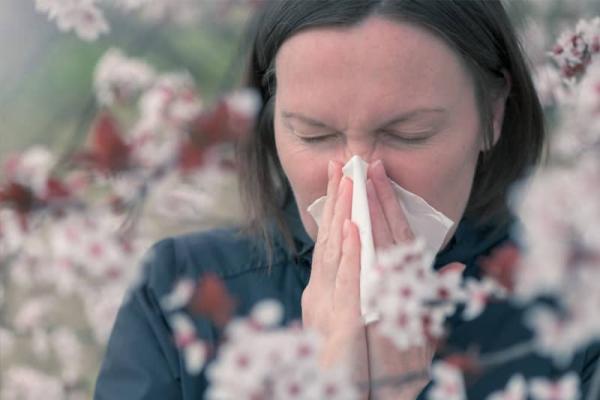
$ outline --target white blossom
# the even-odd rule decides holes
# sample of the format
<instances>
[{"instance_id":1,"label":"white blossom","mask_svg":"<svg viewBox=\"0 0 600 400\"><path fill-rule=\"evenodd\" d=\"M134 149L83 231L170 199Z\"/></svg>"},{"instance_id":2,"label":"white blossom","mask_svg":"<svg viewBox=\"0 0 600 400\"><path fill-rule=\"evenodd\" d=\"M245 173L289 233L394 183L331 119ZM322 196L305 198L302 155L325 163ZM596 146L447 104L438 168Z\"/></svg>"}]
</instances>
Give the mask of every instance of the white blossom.
<instances>
[{"instance_id":1,"label":"white blossom","mask_svg":"<svg viewBox=\"0 0 600 400\"><path fill-rule=\"evenodd\" d=\"M0 211L0 263L4 259L16 253L23 245L27 239L27 232L25 231L20 218L15 210L2 208Z\"/></svg>"},{"instance_id":2,"label":"white blossom","mask_svg":"<svg viewBox=\"0 0 600 400\"><path fill-rule=\"evenodd\" d=\"M13 324L16 329L23 332L31 331L45 325L49 319L49 315L56 302L54 298L49 296L41 296L39 297L31 298L22 305L18 310L13 320Z\"/></svg>"},{"instance_id":3,"label":"white blossom","mask_svg":"<svg viewBox=\"0 0 600 400\"><path fill-rule=\"evenodd\" d=\"M90 325L95 338L100 345L105 345L108 341L111 331L119 309L126 295L126 284L106 284L99 288L95 289L88 289L87 293L83 297L85 314Z\"/></svg>"},{"instance_id":4,"label":"white blossom","mask_svg":"<svg viewBox=\"0 0 600 400\"><path fill-rule=\"evenodd\" d=\"M53 349L60 363L61 369L62 380L73 385L81 378L81 373L83 365L83 348L75 333L72 330L62 327L54 331L50 335L50 341Z\"/></svg>"},{"instance_id":5,"label":"white blossom","mask_svg":"<svg viewBox=\"0 0 600 400\"><path fill-rule=\"evenodd\" d=\"M465 298L466 296L465 308L463 312L463 318L467 320L471 320L477 317L482 313L489 302L493 299L506 298L506 292L496 281L484 277L484 279L478 280L471 278L466 279L465 284Z\"/></svg>"},{"instance_id":6,"label":"white blossom","mask_svg":"<svg viewBox=\"0 0 600 400\"><path fill-rule=\"evenodd\" d=\"M504 390L495 392L488 396L486 400L527 400L528 387L525 379L522 375L518 374L517 375L513 375L507 384Z\"/></svg>"},{"instance_id":7,"label":"white blossom","mask_svg":"<svg viewBox=\"0 0 600 400\"><path fill-rule=\"evenodd\" d=\"M600 337L600 325L595 317L600 301L600 204L593 199L600 199L600 161L593 157L582 157L575 167L549 170L531 180L521 198L518 210L522 220L523 236L526 245L522 259L522 267L518 268L515 283L515 298L525 301L544 295L557 298L561 312L549 309L533 310L528 320L536 333L541 352L554 354L557 359L567 361L575 350Z\"/></svg>"},{"instance_id":8,"label":"white blossom","mask_svg":"<svg viewBox=\"0 0 600 400\"><path fill-rule=\"evenodd\" d=\"M150 86L155 78L156 74L152 67L140 60L128 57L119 49L115 48L110 48L102 57L96 66L94 74L94 86L99 103L110 105L120 99L129 99Z\"/></svg>"},{"instance_id":9,"label":"white blossom","mask_svg":"<svg viewBox=\"0 0 600 400\"><path fill-rule=\"evenodd\" d=\"M600 84L600 59L588 67L586 73L576 85L570 89L573 94L569 102L563 109L564 117L552 143L552 149L558 155L564 157L578 157L584 153L590 152L596 155L600 154L600 93L597 88Z\"/></svg>"},{"instance_id":10,"label":"white blossom","mask_svg":"<svg viewBox=\"0 0 600 400\"><path fill-rule=\"evenodd\" d=\"M399 245L378 254L377 276L374 284L373 296L368 300L380 316L380 320L376 328L400 349L404 349L425 344L429 337L442 337L444 319L454 312L458 303L464 301L464 295L461 285L461 271L449 271L440 275L433 270L432 257L424 251L424 241L418 240L412 243Z\"/></svg>"},{"instance_id":11,"label":"white blossom","mask_svg":"<svg viewBox=\"0 0 600 400\"><path fill-rule=\"evenodd\" d=\"M427 400L462 400L466 399L463 374L459 369L448 363L441 361L436 361L432 367L432 378L433 384L430 390L427 393Z\"/></svg>"},{"instance_id":12,"label":"white blossom","mask_svg":"<svg viewBox=\"0 0 600 400\"><path fill-rule=\"evenodd\" d=\"M39 197L43 197L46 195L48 179L56 160L54 156L47 148L40 146L34 146L21 153L10 155L4 166L5 173L8 180L18 183L31 189Z\"/></svg>"},{"instance_id":13,"label":"white blossom","mask_svg":"<svg viewBox=\"0 0 600 400\"><path fill-rule=\"evenodd\" d=\"M535 378L531 379L529 388L531 397L535 400L576 400L580 398L579 385L579 378L577 374L572 372L565 375L556 381L552 381L546 378Z\"/></svg>"},{"instance_id":14,"label":"white blossom","mask_svg":"<svg viewBox=\"0 0 600 400\"><path fill-rule=\"evenodd\" d=\"M166 311L170 311L175 309L184 307L191 299L195 291L197 284L196 280L188 278L178 280L172 291L166 296L161 299L161 307Z\"/></svg>"},{"instance_id":15,"label":"white blossom","mask_svg":"<svg viewBox=\"0 0 600 400\"><path fill-rule=\"evenodd\" d=\"M197 336L192 320L182 312L177 312L170 316L170 322L173 328L176 343L178 347L183 353L186 369L191 374L197 374L205 365L207 354L207 350L206 346Z\"/></svg>"},{"instance_id":16,"label":"white blossom","mask_svg":"<svg viewBox=\"0 0 600 400\"><path fill-rule=\"evenodd\" d=\"M207 393L208 399L247 399L260 398L315 399L320 398L349 400L358 398L358 390L351 381L349 371L342 365L326 370L319 367L318 360L320 345L320 338L316 333L309 330L303 330L296 326L278 328L275 322L282 317L281 306L267 299L267 303L259 303L251 313L251 318L235 320L227 326L227 341L220 347L217 359L207 368L207 376L211 384Z\"/></svg>"},{"instance_id":17,"label":"white blossom","mask_svg":"<svg viewBox=\"0 0 600 400\"><path fill-rule=\"evenodd\" d=\"M26 366L11 366L3 373L2 385L0 388L0 397L4 400L37 400L41 399L52 400L64 400L66 397L61 380L45 373Z\"/></svg>"},{"instance_id":18,"label":"white blossom","mask_svg":"<svg viewBox=\"0 0 600 400\"><path fill-rule=\"evenodd\" d=\"M198 93L192 78L188 73L166 73L158 76L151 88L144 92L139 102L140 118L141 124L149 129L157 129L177 130L184 127L200 114L203 108L203 103Z\"/></svg>"},{"instance_id":19,"label":"white blossom","mask_svg":"<svg viewBox=\"0 0 600 400\"><path fill-rule=\"evenodd\" d=\"M97 39L99 35L109 32L109 26L102 12L96 5L94 0L36 0L36 7L38 11L47 13L49 18L55 21L60 30L65 31L75 31L80 38L87 41L92 41Z\"/></svg>"},{"instance_id":20,"label":"white blossom","mask_svg":"<svg viewBox=\"0 0 600 400\"><path fill-rule=\"evenodd\" d=\"M15 347L15 343L16 339L14 334L11 330L4 327L0 326L0 359L6 359L11 354Z\"/></svg>"}]
</instances>

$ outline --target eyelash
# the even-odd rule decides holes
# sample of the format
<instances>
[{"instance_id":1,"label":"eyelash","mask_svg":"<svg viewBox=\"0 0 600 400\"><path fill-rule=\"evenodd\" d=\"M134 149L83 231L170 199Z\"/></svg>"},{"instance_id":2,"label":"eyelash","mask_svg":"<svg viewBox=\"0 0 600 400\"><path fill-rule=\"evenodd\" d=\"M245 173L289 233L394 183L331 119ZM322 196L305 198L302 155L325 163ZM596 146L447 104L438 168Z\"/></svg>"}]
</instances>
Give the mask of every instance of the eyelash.
<instances>
[{"instance_id":1,"label":"eyelash","mask_svg":"<svg viewBox=\"0 0 600 400\"><path fill-rule=\"evenodd\" d=\"M384 132L387 137L395 141L398 141L409 144L418 144L422 143L428 139L428 136L415 138L403 138L393 133L389 132ZM336 138L336 135L324 135L326 136L308 137L299 137L303 142L308 143L322 143Z\"/></svg>"}]
</instances>

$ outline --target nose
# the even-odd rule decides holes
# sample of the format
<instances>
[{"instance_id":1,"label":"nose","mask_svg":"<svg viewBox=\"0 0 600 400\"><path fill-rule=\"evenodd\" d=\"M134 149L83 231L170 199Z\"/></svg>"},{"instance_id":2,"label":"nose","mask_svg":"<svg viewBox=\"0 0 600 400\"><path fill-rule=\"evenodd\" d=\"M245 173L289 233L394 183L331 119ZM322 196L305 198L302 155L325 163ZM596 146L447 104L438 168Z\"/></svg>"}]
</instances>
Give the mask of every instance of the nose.
<instances>
[{"instance_id":1,"label":"nose","mask_svg":"<svg viewBox=\"0 0 600 400\"><path fill-rule=\"evenodd\" d=\"M376 144L374 140L369 140L361 139L359 140L347 141L344 147L342 156L344 164L354 156L357 155L367 162L367 163L371 163L377 159Z\"/></svg>"}]
</instances>

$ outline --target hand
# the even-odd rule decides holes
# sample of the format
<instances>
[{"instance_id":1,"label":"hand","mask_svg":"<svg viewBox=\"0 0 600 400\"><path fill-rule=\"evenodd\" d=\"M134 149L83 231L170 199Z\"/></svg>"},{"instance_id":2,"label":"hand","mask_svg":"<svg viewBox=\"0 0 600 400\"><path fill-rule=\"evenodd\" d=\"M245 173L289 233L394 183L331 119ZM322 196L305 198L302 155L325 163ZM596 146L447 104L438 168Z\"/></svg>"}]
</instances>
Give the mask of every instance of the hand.
<instances>
[{"instance_id":1,"label":"hand","mask_svg":"<svg viewBox=\"0 0 600 400\"><path fill-rule=\"evenodd\" d=\"M409 242L415 239L405 215L395 196L394 190L387 177L383 165L379 160L369 166L367 185L367 194L371 219L374 244L377 252L397 244ZM380 335L377 329L377 322L367 326L367 339L369 356L371 380L376 380L389 377L401 377L407 374L418 373L429 370L435 348L432 343L402 351L398 350L388 339ZM425 377L396 387L390 385L372 386L373 398L402 400L407 399L414 399L426 385L429 379ZM443 267L441 273L457 268L464 268L463 264L453 263Z\"/></svg>"},{"instance_id":2,"label":"hand","mask_svg":"<svg viewBox=\"0 0 600 400\"><path fill-rule=\"evenodd\" d=\"M358 229L351 221L352 185L351 180L342 176L341 164L331 162L329 166L329 179L327 191L327 198L314 250L310 280L302 296L302 320L305 327L314 329L321 334L324 342L320 361L322 367L326 368L342 363L350 366L354 381L358 383L368 383L369 377L365 329L360 310L360 241ZM368 388L364 389L365 396L368 396Z\"/></svg>"}]
</instances>

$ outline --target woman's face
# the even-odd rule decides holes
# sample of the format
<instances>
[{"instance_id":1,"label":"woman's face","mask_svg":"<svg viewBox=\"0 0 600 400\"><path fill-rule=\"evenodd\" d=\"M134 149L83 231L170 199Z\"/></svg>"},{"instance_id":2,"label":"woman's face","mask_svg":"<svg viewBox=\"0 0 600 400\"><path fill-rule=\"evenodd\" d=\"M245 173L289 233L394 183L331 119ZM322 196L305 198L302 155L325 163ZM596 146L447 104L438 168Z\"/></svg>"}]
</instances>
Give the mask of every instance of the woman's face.
<instances>
[{"instance_id":1,"label":"woman's face","mask_svg":"<svg viewBox=\"0 0 600 400\"><path fill-rule=\"evenodd\" d=\"M298 33L283 43L276 57L277 86L274 122L276 146L279 158L293 190L304 226L311 237L316 238L317 226L306 210L311 203L326 192L328 161L333 160L343 164L354 155L358 155L370 163L378 159L382 161L389 177L408 190L417 194L454 221L461 219L469 197L478 155L483 148L473 83L458 57L443 41L422 28L411 24L394 22L378 17L369 17L360 25L350 28L317 28ZM502 121L503 107L495 107L496 120ZM493 126L499 130L501 123Z\"/></svg>"}]
</instances>

